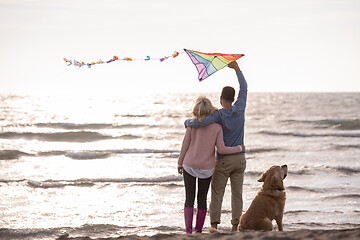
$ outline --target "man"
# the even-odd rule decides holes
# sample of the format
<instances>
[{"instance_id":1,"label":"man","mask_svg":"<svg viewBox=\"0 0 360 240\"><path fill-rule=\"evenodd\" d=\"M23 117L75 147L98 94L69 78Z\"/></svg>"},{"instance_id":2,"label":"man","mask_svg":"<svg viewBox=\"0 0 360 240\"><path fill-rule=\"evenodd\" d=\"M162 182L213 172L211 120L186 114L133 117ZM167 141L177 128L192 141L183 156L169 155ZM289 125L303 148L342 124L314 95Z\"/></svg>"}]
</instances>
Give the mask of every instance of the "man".
<instances>
[{"instance_id":1,"label":"man","mask_svg":"<svg viewBox=\"0 0 360 240\"><path fill-rule=\"evenodd\" d=\"M244 177L244 173L246 166L246 161L244 152L230 155L222 155L217 152L217 158L212 179L211 190L210 217L211 225L210 232L217 232L217 225L220 224L221 208L226 185L229 178L231 182L232 229L233 232L237 231L240 217L242 213L243 204L242 195L242 190ZM244 144L244 134L245 112L247 97L247 83L236 61L234 61L227 66L235 70L240 86L238 97L233 106L233 104L235 93L234 88L228 86L223 88L220 98L220 102L223 108L208 116L202 121L193 121L189 119L185 121L185 126L190 127L198 127L205 126L212 123L218 123L222 126L223 130L224 141L226 146L236 146Z\"/></svg>"}]
</instances>

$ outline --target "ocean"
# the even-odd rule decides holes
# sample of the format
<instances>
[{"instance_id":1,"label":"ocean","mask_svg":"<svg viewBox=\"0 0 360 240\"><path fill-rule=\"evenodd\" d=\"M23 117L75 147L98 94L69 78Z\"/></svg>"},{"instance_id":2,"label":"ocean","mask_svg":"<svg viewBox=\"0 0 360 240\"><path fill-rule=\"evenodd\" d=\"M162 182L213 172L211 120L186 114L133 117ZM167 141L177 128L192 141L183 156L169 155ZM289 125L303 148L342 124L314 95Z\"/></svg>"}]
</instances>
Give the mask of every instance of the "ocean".
<instances>
[{"instance_id":1,"label":"ocean","mask_svg":"<svg viewBox=\"0 0 360 240\"><path fill-rule=\"evenodd\" d=\"M216 107L220 107L218 93L202 93L154 94L148 93L135 98L121 97L94 97L90 98L0 95L0 239L53 239L67 232L72 237L84 236L95 237L115 237L135 234L141 236L162 233L184 233L183 208L185 198L182 176L177 173L177 161L185 131L184 120L189 117L195 101L199 95L207 95ZM304 229L339 229L360 228L360 93L255 93L249 92L246 111L245 138L247 165L245 176L243 197L245 212L262 185L257 180L270 166L287 164L289 173L284 182L287 194L283 224L285 231ZM231 225L230 186L228 184L223 202L221 231L229 231ZM210 224L208 214L205 224L205 233ZM209 190L208 206L211 194Z\"/></svg>"}]
</instances>

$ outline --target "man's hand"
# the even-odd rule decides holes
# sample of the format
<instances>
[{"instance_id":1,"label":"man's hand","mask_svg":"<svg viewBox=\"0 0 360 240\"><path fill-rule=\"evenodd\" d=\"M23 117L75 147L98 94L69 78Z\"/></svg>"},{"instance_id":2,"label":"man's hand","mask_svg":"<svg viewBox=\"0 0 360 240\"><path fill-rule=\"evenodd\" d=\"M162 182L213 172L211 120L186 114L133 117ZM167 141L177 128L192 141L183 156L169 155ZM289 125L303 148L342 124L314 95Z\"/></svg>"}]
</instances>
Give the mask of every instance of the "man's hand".
<instances>
[{"instance_id":1,"label":"man's hand","mask_svg":"<svg viewBox=\"0 0 360 240\"><path fill-rule=\"evenodd\" d=\"M183 167L178 167L178 172L181 176L183 172Z\"/></svg>"},{"instance_id":2,"label":"man's hand","mask_svg":"<svg viewBox=\"0 0 360 240\"><path fill-rule=\"evenodd\" d=\"M241 144L242 150L242 152L245 152L245 145L243 144Z\"/></svg>"},{"instance_id":3,"label":"man's hand","mask_svg":"<svg viewBox=\"0 0 360 240\"><path fill-rule=\"evenodd\" d=\"M235 61L234 61L230 63L229 62L228 67L233 69L237 72L241 70L240 69L237 62Z\"/></svg>"}]
</instances>

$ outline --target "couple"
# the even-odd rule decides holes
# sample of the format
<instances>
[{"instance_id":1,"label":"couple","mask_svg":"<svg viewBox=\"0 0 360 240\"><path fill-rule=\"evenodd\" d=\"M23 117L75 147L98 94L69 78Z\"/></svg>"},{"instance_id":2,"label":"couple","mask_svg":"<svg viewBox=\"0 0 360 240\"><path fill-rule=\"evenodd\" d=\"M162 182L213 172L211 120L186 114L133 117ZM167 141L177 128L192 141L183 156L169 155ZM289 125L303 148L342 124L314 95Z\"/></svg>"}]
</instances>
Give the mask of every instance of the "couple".
<instances>
[{"instance_id":1,"label":"couple","mask_svg":"<svg viewBox=\"0 0 360 240\"><path fill-rule=\"evenodd\" d=\"M201 234L207 211L207 195L211 180L211 190L210 217L211 225L210 232L217 232L217 225L220 224L221 207L226 186L229 177L231 182L232 227L232 231L236 231L238 226L243 207L242 194L242 189L245 169L246 165L244 139L244 131L245 111L247 96L247 83L236 61L234 61L227 66L235 70L240 86L239 95L233 106L235 91L232 87L224 87L220 97L220 102L223 108L219 110L213 107L210 100L205 97L198 97L192 113L194 119L185 121L186 130L178 162L178 170L179 174L183 174L186 197L184 211L186 233L192 234L192 227L196 186L196 179L198 179L197 210L195 232ZM216 162L215 159L215 145L217 149Z\"/></svg>"}]
</instances>

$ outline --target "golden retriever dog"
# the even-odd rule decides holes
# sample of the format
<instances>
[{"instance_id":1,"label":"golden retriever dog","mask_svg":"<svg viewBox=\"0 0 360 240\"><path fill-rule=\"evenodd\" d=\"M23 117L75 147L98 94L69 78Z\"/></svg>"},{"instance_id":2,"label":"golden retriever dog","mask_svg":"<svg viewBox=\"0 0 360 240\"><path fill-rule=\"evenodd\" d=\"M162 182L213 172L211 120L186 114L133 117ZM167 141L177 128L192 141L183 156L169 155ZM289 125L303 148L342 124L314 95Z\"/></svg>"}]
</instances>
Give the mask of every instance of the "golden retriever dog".
<instances>
[{"instance_id":1,"label":"golden retriever dog","mask_svg":"<svg viewBox=\"0 0 360 240\"><path fill-rule=\"evenodd\" d=\"M267 171L262 174L258 181L263 183L262 187L246 212L246 213L241 216L239 230L257 230L272 231L273 227L272 220L276 221L279 231L283 231L282 221L286 197L285 188L283 184L283 180L287 175L287 164L282 166L274 166L270 167Z\"/></svg>"}]
</instances>

